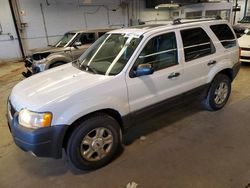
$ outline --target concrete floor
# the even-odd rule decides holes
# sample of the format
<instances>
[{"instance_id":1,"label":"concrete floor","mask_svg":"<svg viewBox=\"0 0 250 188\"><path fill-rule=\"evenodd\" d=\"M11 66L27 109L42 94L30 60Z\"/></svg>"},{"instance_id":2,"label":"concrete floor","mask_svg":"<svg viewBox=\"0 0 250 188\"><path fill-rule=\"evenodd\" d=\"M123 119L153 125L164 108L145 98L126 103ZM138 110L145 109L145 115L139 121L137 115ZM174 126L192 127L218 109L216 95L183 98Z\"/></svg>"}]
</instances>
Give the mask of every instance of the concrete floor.
<instances>
[{"instance_id":1,"label":"concrete floor","mask_svg":"<svg viewBox=\"0 0 250 188\"><path fill-rule=\"evenodd\" d=\"M0 64L0 178L0 187L64 187L101 188L125 188L129 182L134 182L138 184L137 188L246 188L250 181L250 83L250 66L244 65L241 69L239 74L233 84L232 94L228 103L224 109L216 112L203 111L197 102L191 102L187 104L176 107L143 124L139 125L132 130L128 136L133 142L125 148L121 155L110 164L103 168L92 172L78 172L70 169L65 159L58 160L43 158L36 158L16 147L8 130L5 118L6 106L6 100L13 86L22 79L21 73L24 65L20 63L10 63L6 64ZM146 139L137 139L144 135Z\"/></svg>"}]
</instances>

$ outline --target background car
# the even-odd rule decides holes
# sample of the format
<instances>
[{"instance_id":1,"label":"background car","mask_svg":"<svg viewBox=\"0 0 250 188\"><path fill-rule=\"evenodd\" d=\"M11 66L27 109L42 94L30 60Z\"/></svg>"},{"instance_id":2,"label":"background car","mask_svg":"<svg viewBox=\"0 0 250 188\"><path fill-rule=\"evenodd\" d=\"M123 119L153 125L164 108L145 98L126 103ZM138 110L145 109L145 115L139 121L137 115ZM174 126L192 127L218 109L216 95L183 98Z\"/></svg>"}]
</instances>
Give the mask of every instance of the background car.
<instances>
[{"instance_id":1,"label":"background car","mask_svg":"<svg viewBox=\"0 0 250 188\"><path fill-rule=\"evenodd\" d=\"M234 25L233 28L237 36L237 38L242 37L240 36L244 35L244 31L249 28L250 28L250 16L244 16L242 20L238 21L238 24Z\"/></svg>"},{"instance_id":2,"label":"background car","mask_svg":"<svg viewBox=\"0 0 250 188\"><path fill-rule=\"evenodd\" d=\"M250 62L250 30L248 29L246 29L245 32L244 36L243 34L242 37L238 38L239 45L241 49L240 60L242 62Z\"/></svg>"},{"instance_id":3,"label":"background car","mask_svg":"<svg viewBox=\"0 0 250 188\"><path fill-rule=\"evenodd\" d=\"M25 67L27 68L27 72L22 73L24 77L28 77L32 75L46 70L54 67L59 66L77 59L95 40L104 34L111 29L99 29L97 30L82 30L70 31L64 34L64 36L57 42L53 45L45 48L37 49L32 49L29 54L25 61Z\"/></svg>"}]
</instances>

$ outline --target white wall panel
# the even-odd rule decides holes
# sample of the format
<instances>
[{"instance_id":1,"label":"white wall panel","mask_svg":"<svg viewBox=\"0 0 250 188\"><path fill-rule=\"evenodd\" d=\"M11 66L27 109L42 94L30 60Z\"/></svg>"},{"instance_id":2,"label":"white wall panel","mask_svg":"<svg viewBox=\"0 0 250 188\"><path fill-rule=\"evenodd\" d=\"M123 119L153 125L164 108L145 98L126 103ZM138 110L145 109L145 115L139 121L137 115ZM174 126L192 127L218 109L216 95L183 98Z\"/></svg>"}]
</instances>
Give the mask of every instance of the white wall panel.
<instances>
[{"instance_id":1,"label":"white wall panel","mask_svg":"<svg viewBox=\"0 0 250 188\"><path fill-rule=\"evenodd\" d=\"M92 1L91 0L92 4L83 4L84 1L72 0L74 1L64 0L48 0L49 4L48 6L44 0L37 1L29 0L19 0L20 9L24 11L26 15L21 16L22 22L27 23L27 26L25 30L27 48L29 49L41 47L47 45L46 38L40 4L42 4L48 36L49 36L49 43L52 44L62 35L66 32L70 30L81 29L87 29L115 27L114 25L127 25L128 21L127 20L126 12L119 5L121 0L107 0L103 1L99 0ZM116 12L111 10L116 9Z\"/></svg>"},{"instance_id":2,"label":"white wall panel","mask_svg":"<svg viewBox=\"0 0 250 188\"><path fill-rule=\"evenodd\" d=\"M34 48L44 47L47 45L46 34L43 21L46 25L49 44L53 44L62 35L69 30L82 29L107 28L107 27L114 28L120 26L126 26L130 23L137 24L139 20L143 21L156 20L168 20L171 14L171 10L167 9L161 10L149 9L145 9L145 0L46 0L17 0L21 12L22 10L22 14L20 17L22 23L27 23L23 33L24 43L26 50ZM14 41L9 41L9 36L0 35L0 59L4 58L17 57L21 56L13 22L9 6L8 0L0 0L0 22L2 25L5 33L11 33L15 39ZM126 6L120 6L121 2L129 2L129 12ZM42 4L44 15L44 20L41 11L41 6ZM128 20L128 12L131 19L132 20ZM244 0L238 0L241 2Z\"/></svg>"},{"instance_id":3,"label":"white wall panel","mask_svg":"<svg viewBox=\"0 0 250 188\"><path fill-rule=\"evenodd\" d=\"M17 38L17 33L16 35L14 24L13 22L11 13L8 0L0 0L0 23L2 27L3 32L0 36L0 61L11 58L20 58L21 56L20 49L19 51L19 46ZM14 40L11 40L10 36L14 36L13 37ZM9 32L9 36L8 34Z\"/></svg>"}]
</instances>

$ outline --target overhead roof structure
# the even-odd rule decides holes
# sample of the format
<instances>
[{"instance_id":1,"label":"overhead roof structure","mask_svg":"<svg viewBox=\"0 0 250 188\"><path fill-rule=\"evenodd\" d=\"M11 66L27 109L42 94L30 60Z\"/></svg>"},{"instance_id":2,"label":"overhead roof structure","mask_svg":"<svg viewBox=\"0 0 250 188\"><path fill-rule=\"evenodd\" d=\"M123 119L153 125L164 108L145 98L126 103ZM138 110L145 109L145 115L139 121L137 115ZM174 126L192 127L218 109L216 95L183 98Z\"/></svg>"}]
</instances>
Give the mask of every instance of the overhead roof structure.
<instances>
[{"instance_id":1,"label":"overhead roof structure","mask_svg":"<svg viewBox=\"0 0 250 188\"><path fill-rule=\"evenodd\" d=\"M170 8L176 6L176 5L180 6L189 4L202 3L207 2L211 2L211 0L153 0L155 1L150 0L146 0L146 8L154 8L160 5L165 5ZM172 7L171 5L172 3Z\"/></svg>"}]
</instances>

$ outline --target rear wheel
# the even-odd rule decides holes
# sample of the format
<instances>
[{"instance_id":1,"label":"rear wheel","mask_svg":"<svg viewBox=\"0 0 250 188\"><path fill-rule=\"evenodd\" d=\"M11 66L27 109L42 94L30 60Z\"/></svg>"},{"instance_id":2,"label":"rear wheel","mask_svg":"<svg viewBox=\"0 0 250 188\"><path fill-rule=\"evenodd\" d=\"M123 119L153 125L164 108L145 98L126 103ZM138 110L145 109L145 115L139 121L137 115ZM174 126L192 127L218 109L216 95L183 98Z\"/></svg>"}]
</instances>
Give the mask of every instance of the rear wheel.
<instances>
[{"instance_id":1,"label":"rear wheel","mask_svg":"<svg viewBox=\"0 0 250 188\"><path fill-rule=\"evenodd\" d=\"M218 110L224 107L230 95L231 91L231 82L230 78L226 75L222 74L218 74L214 79L211 85L207 96L203 103L206 109L211 110L211 111Z\"/></svg>"},{"instance_id":2,"label":"rear wheel","mask_svg":"<svg viewBox=\"0 0 250 188\"><path fill-rule=\"evenodd\" d=\"M113 159L117 152L121 144L120 140L120 129L118 124L115 119L107 115L99 115L93 116L81 122L71 135L67 145L67 155L71 163L77 168L83 170L91 170L99 168L109 163Z\"/></svg>"}]
</instances>

